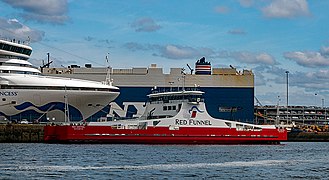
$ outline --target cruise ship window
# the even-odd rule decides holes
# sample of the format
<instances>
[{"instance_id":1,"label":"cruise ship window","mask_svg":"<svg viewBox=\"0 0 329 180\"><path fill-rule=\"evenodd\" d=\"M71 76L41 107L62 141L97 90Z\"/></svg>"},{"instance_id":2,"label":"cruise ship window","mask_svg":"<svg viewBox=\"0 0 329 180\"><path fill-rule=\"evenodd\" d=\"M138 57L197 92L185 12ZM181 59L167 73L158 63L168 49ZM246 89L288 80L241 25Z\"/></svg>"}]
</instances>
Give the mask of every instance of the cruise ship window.
<instances>
[{"instance_id":1,"label":"cruise ship window","mask_svg":"<svg viewBox=\"0 0 329 180\"><path fill-rule=\"evenodd\" d=\"M163 106L163 110L166 111L167 111L167 106Z\"/></svg>"},{"instance_id":2,"label":"cruise ship window","mask_svg":"<svg viewBox=\"0 0 329 180\"><path fill-rule=\"evenodd\" d=\"M3 49L8 51L9 49L10 51L10 46L6 44L4 44Z\"/></svg>"},{"instance_id":3,"label":"cruise ship window","mask_svg":"<svg viewBox=\"0 0 329 180\"><path fill-rule=\"evenodd\" d=\"M2 98L2 101L6 101L6 98Z\"/></svg>"}]
</instances>

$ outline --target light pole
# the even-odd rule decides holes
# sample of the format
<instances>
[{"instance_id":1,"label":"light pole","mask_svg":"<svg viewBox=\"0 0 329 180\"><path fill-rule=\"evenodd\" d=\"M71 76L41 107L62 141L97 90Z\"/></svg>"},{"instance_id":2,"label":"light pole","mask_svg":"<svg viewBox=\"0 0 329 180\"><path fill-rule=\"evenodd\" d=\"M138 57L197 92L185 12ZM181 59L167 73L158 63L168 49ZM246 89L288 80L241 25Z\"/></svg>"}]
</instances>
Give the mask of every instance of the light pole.
<instances>
[{"instance_id":1,"label":"light pole","mask_svg":"<svg viewBox=\"0 0 329 180\"><path fill-rule=\"evenodd\" d=\"M318 94L317 93L313 94L315 95L314 103L314 107L317 107L316 98Z\"/></svg>"},{"instance_id":2,"label":"light pole","mask_svg":"<svg viewBox=\"0 0 329 180\"><path fill-rule=\"evenodd\" d=\"M287 101L286 99L287 103L286 101L287 105L286 103L287 109L286 107L287 111L286 114L287 112L287 125L288 123L288 118L289 120L288 113L288 104L289 100L288 102L289 98L289 92L288 94L289 90L288 92L289 84L288 85L289 80L288 82L289 75L289 71L285 71L286 75L286 90L287 96L286 94Z\"/></svg>"},{"instance_id":3,"label":"light pole","mask_svg":"<svg viewBox=\"0 0 329 180\"><path fill-rule=\"evenodd\" d=\"M287 107L288 109L288 101L289 103L288 99L289 101L288 93L289 83L288 85L289 80L288 82L289 75L289 71L284 72L286 73L286 88L287 98L286 96L287 100L286 99Z\"/></svg>"}]
</instances>

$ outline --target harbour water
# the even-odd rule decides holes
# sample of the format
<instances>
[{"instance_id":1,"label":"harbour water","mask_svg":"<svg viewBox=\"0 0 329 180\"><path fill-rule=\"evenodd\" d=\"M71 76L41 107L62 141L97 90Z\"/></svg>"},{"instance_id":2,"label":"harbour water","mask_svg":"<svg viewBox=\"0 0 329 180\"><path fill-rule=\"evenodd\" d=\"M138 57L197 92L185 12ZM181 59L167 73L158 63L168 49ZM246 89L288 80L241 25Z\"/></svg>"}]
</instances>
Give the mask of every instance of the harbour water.
<instances>
[{"instance_id":1,"label":"harbour water","mask_svg":"<svg viewBox=\"0 0 329 180\"><path fill-rule=\"evenodd\" d=\"M0 179L183 179L274 179L324 179L328 177L329 169L329 154L328 156L329 143L323 142L285 142L280 145L233 145L229 146L221 145L124 145L102 144L58 144L26 143L4 143L0 144L1 149L0 162Z\"/></svg>"}]
</instances>

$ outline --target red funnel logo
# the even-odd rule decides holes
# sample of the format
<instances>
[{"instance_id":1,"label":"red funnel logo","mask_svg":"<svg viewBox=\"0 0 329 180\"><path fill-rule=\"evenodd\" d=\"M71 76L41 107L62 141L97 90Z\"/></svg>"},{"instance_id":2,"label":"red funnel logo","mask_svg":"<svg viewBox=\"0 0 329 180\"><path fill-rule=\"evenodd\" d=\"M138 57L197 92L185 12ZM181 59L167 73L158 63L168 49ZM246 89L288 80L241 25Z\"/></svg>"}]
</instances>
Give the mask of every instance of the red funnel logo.
<instances>
[{"instance_id":1,"label":"red funnel logo","mask_svg":"<svg viewBox=\"0 0 329 180\"><path fill-rule=\"evenodd\" d=\"M197 113L197 111L192 111L191 118L195 118Z\"/></svg>"}]
</instances>

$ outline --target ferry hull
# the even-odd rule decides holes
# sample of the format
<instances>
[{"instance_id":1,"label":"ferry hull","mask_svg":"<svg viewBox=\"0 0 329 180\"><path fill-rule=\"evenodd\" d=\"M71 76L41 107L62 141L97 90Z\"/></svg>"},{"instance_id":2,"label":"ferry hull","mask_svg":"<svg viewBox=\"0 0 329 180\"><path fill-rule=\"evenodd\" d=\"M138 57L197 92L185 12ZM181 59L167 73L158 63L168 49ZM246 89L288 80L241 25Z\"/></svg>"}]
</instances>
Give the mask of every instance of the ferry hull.
<instances>
[{"instance_id":1,"label":"ferry hull","mask_svg":"<svg viewBox=\"0 0 329 180\"><path fill-rule=\"evenodd\" d=\"M282 141L287 141L287 132L283 129L264 129L261 131L237 131L236 129L224 128L206 128L184 127L180 127L179 130L171 130L167 127L150 127L144 130L136 129L114 129L109 126L104 126L73 125L69 126L46 126L44 133L44 141L48 143L103 143L126 144L278 144Z\"/></svg>"},{"instance_id":2,"label":"ferry hull","mask_svg":"<svg viewBox=\"0 0 329 180\"><path fill-rule=\"evenodd\" d=\"M122 143L145 144L277 144L281 141L287 141L287 132L284 128L279 128L273 125L257 125L235 121L213 118L208 113L202 95L205 93L201 91L187 91L162 92L156 92L148 95L149 100L146 102L144 115L137 119L115 120L84 123L66 124L50 126L46 126L44 133L45 142L74 143Z\"/></svg>"}]
</instances>

